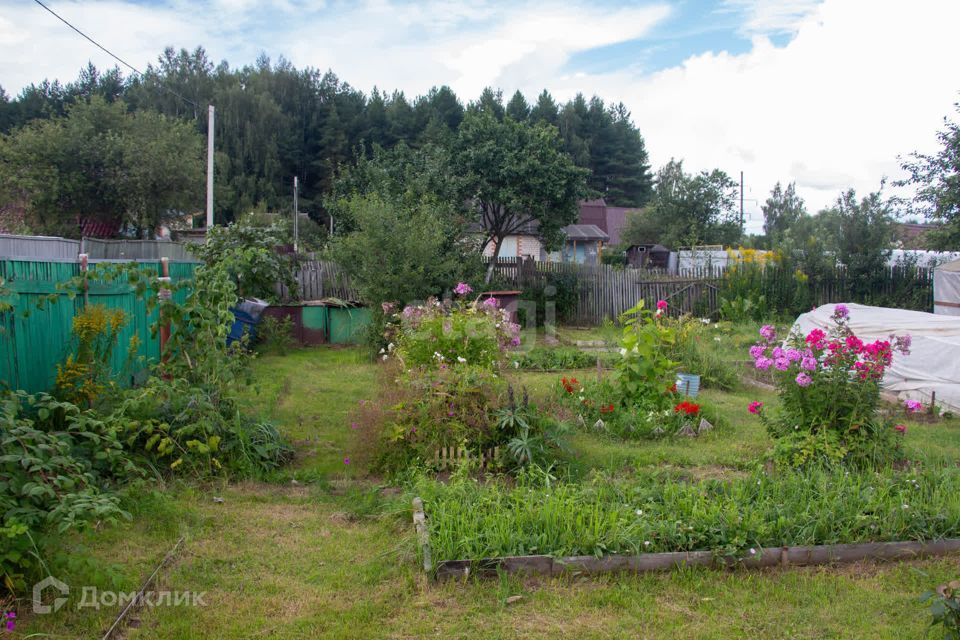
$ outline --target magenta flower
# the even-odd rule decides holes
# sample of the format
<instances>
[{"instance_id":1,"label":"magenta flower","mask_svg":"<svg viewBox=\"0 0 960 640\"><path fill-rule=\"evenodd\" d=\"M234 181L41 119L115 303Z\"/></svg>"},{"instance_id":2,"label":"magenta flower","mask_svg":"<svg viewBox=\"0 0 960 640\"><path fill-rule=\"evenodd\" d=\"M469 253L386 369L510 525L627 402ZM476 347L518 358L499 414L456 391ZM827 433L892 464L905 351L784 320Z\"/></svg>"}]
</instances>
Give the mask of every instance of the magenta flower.
<instances>
[{"instance_id":1,"label":"magenta flower","mask_svg":"<svg viewBox=\"0 0 960 640\"><path fill-rule=\"evenodd\" d=\"M352 422L351 425L351 429L355 429L354 430L358 429L359 426L357 422Z\"/></svg>"},{"instance_id":2,"label":"magenta flower","mask_svg":"<svg viewBox=\"0 0 960 640\"><path fill-rule=\"evenodd\" d=\"M847 348L856 353L860 353L863 349L864 343L857 337L852 335L847 337L845 341Z\"/></svg>"},{"instance_id":3,"label":"magenta flower","mask_svg":"<svg viewBox=\"0 0 960 640\"><path fill-rule=\"evenodd\" d=\"M804 373L799 373L795 380L797 384L801 387L808 387L812 382L812 378L808 374Z\"/></svg>"},{"instance_id":4,"label":"magenta flower","mask_svg":"<svg viewBox=\"0 0 960 640\"><path fill-rule=\"evenodd\" d=\"M839 320L848 318L849 314L849 309L843 304L837 304L834 309L833 316L834 320Z\"/></svg>"},{"instance_id":5,"label":"magenta flower","mask_svg":"<svg viewBox=\"0 0 960 640\"><path fill-rule=\"evenodd\" d=\"M762 402L756 401L752 401L748 407L748 411L752 414L759 414L761 411L764 405Z\"/></svg>"},{"instance_id":6,"label":"magenta flower","mask_svg":"<svg viewBox=\"0 0 960 640\"><path fill-rule=\"evenodd\" d=\"M916 400L908 399L904 402L905 409L911 413L917 413L923 410L923 406L921 402Z\"/></svg>"},{"instance_id":7,"label":"magenta flower","mask_svg":"<svg viewBox=\"0 0 960 640\"><path fill-rule=\"evenodd\" d=\"M750 356L755 360L764 355L765 351L765 347L758 344L754 344L749 350Z\"/></svg>"},{"instance_id":8,"label":"magenta flower","mask_svg":"<svg viewBox=\"0 0 960 640\"><path fill-rule=\"evenodd\" d=\"M348 465L352 462L351 461L349 457L345 457L342 462L346 465Z\"/></svg>"},{"instance_id":9,"label":"magenta flower","mask_svg":"<svg viewBox=\"0 0 960 640\"><path fill-rule=\"evenodd\" d=\"M790 361L785 357L779 357L774 360L774 365L777 370L782 371L786 371L790 365Z\"/></svg>"},{"instance_id":10,"label":"magenta flower","mask_svg":"<svg viewBox=\"0 0 960 640\"><path fill-rule=\"evenodd\" d=\"M826 335L824 331L818 328L812 330L807 336L805 340L811 347L818 348L822 348Z\"/></svg>"},{"instance_id":11,"label":"magenta flower","mask_svg":"<svg viewBox=\"0 0 960 640\"><path fill-rule=\"evenodd\" d=\"M760 336L769 342L773 342L776 338L776 331L774 327L770 325L763 325L759 332Z\"/></svg>"},{"instance_id":12,"label":"magenta flower","mask_svg":"<svg viewBox=\"0 0 960 640\"><path fill-rule=\"evenodd\" d=\"M656 308L661 311L663 311L667 309L668 305L668 303L664 300L659 300L656 305Z\"/></svg>"},{"instance_id":13,"label":"magenta flower","mask_svg":"<svg viewBox=\"0 0 960 640\"><path fill-rule=\"evenodd\" d=\"M815 357L809 356L804 356L801 361L800 365L802 369L809 371L814 371L817 367L817 361Z\"/></svg>"},{"instance_id":14,"label":"magenta flower","mask_svg":"<svg viewBox=\"0 0 960 640\"><path fill-rule=\"evenodd\" d=\"M496 309L499 305L499 301L493 297L489 297L482 302L483 306L489 308Z\"/></svg>"},{"instance_id":15,"label":"magenta flower","mask_svg":"<svg viewBox=\"0 0 960 640\"><path fill-rule=\"evenodd\" d=\"M468 283L460 282L453 290L457 295L464 296L472 292L473 290Z\"/></svg>"},{"instance_id":16,"label":"magenta flower","mask_svg":"<svg viewBox=\"0 0 960 640\"><path fill-rule=\"evenodd\" d=\"M785 354L788 359L792 362L801 360L802 356L800 351L794 348L791 348L786 350Z\"/></svg>"},{"instance_id":17,"label":"magenta flower","mask_svg":"<svg viewBox=\"0 0 960 640\"><path fill-rule=\"evenodd\" d=\"M755 364L756 369L761 370L766 370L770 368L773 364L773 360L769 358L765 357L761 357L756 359Z\"/></svg>"}]
</instances>

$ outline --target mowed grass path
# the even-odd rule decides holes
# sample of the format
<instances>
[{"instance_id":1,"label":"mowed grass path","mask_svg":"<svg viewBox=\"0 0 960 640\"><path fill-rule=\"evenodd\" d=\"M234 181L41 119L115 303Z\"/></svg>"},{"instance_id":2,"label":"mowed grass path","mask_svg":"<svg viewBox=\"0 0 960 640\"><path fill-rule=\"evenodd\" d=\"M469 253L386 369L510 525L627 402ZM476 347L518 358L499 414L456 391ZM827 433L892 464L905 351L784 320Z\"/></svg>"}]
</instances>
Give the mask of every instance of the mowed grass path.
<instances>
[{"instance_id":1,"label":"mowed grass path","mask_svg":"<svg viewBox=\"0 0 960 640\"><path fill-rule=\"evenodd\" d=\"M298 443L298 460L274 482L171 487L172 499L146 502L132 523L77 538L104 566L114 566L113 588L133 590L181 535L187 536L184 551L161 575L160 589L206 592L204 607L155 607L138 613L138 628L126 630L127 638L176 639L211 638L651 638L924 638L928 616L916 596L933 585L960 576L960 558L889 564L864 563L848 567L761 571L687 570L658 575L533 580L505 579L431 585L418 573L405 501L387 497L357 469L342 463L350 448L349 414L359 401L376 395L377 367L362 361L357 351L317 349L261 358L254 364L261 393L248 399L249 408L278 421L281 430ZM577 436L575 446L590 463L611 468L665 462L701 469L712 465L737 466L751 452L765 448L761 429L744 420L701 441L625 444ZM56 615L24 617L17 632L63 638L97 638L117 614L116 608L74 610L78 597ZM80 584L98 584L104 589L111 581L79 567L65 577L78 593ZM925 441L937 442L936 426L917 427ZM751 393L716 399L737 408ZM950 427L949 447L956 447L956 424ZM508 596L524 596L508 605Z\"/></svg>"}]
</instances>

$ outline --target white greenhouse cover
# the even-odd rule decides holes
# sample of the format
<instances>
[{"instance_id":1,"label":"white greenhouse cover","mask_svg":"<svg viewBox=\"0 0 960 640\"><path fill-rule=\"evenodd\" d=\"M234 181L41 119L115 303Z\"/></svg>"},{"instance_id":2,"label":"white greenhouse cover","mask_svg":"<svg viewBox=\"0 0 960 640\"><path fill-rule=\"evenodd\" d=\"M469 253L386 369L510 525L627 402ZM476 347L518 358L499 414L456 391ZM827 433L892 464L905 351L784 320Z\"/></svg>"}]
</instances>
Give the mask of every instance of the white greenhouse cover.
<instances>
[{"instance_id":1,"label":"white greenhouse cover","mask_svg":"<svg viewBox=\"0 0 960 640\"><path fill-rule=\"evenodd\" d=\"M892 366L887 369L882 384L883 389L896 394L902 399L916 399L928 404L935 391L937 405L952 411L960 411L960 316L937 315L923 312L868 306L851 303L846 305L849 310L849 325L856 335L866 342L882 339L887 341L892 334L912 336L911 354L907 356L895 352ZM805 335L815 327L827 331L835 326L831 318L836 305L828 304L798 316L793 328Z\"/></svg>"},{"instance_id":2,"label":"white greenhouse cover","mask_svg":"<svg viewBox=\"0 0 960 640\"><path fill-rule=\"evenodd\" d=\"M934 314L960 316L960 259L937 267L934 272Z\"/></svg>"}]
</instances>

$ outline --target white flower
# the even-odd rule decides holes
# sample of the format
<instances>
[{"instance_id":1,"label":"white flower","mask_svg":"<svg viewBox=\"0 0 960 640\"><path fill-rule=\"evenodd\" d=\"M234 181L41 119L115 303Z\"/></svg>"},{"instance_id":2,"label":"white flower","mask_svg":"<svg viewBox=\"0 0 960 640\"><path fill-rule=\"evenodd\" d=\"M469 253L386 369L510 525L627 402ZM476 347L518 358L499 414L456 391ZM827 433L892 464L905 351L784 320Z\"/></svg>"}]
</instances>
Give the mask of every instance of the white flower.
<instances>
[{"instance_id":1,"label":"white flower","mask_svg":"<svg viewBox=\"0 0 960 640\"><path fill-rule=\"evenodd\" d=\"M637 516L641 516L643 515L643 511L641 509L637 509L635 512L635 513Z\"/></svg>"},{"instance_id":2,"label":"white flower","mask_svg":"<svg viewBox=\"0 0 960 640\"><path fill-rule=\"evenodd\" d=\"M621 348L620 351L621 356L626 356L627 354L627 349L625 348Z\"/></svg>"},{"instance_id":3,"label":"white flower","mask_svg":"<svg viewBox=\"0 0 960 640\"><path fill-rule=\"evenodd\" d=\"M661 309L657 309L657 310L654 315L656 316L654 317L658 317L662 316L663 312L663 310Z\"/></svg>"},{"instance_id":4,"label":"white flower","mask_svg":"<svg viewBox=\"0 0 960 640\"><path fill-rule=\"evenodd\" d=\"M392 352L392 349L393 351L395 345L392 342L388 344L387 349L388 352Z\"/></svg>"},{"instance_id":5,"label":"white flower","mask_svg":"<svg viewBox=\"0 0 960 640\"><path fill-rule=\"evenodd\" d=\"M717 342L721 342L721 338L718 336L717 336L713 339Z\"/></svg>"},{"instance_id":6,"label":"white flower","mask_svg":"<svg viewBox=\"0 0 960 640\"><path fill-rule=\"evenodd\" d=\"M652 543L649 541L644 541L644 546L648 546Z\"/></svg>"},{"instance_id":7,"label":"white flower","mask_svg":"<svg viewBox=\"0 0 960 640\"><path fill-rule=\"evenodd\" d=\"M385 352L385 350L381 348L379 351L379 354L384 354Z\"/></svg>"},{"instance_id":8,"label":"white flower","mask_svg":"<svg viewBox=\"0 0 960 640\"><path fill-rule=\"evenodd\" d=\"M520 364L518 361L514 361L514 366L517 370L519 368Z\"/></svg>"},{"instance_id":9,"label":"white flower","mask_svg":"<svg viewBox=\"0 0 960 640\"><path fill-rule=\"evenodd\" d=\"M751 555L755 555L757 553L756 550L757 549L751 548L750 547L749 552Z\"/></svg>"},{"instance_id":10,"label":"white flower","mask_svg":"<svg viewBox=\"0 0 960 640\"><path fill-rule=\"evenodd\" d=\"M709 318L701 318L700 320L703 324L708 325L712 322L711 321Z\"/></svg>"},{"instance_id":11,"label":"white flower","mask_svg":"<svg viewBox=\"0 0 960 640\"><path fill-rule=\"evenodd\" d=\"M458 356L457 359L458 362L462 364L462 363L466 363L467 361L466 359L460 356Z\"/></svg>"},{"instance_id":12,"label":"white flower","mask_svg":"<svg viewBox=\"0 0 960 640\"><path fill-rule=\"evenodd\" d=\"M904 509L909 509L909 505L907 504L903 504L902 507Z\"/></svg>"},{"instance_id":13,"label":"white flower","mask_svg":"<svg viewBox=\"0 0 960 640\"><path fill-rule=\"evenodd\" d=\"M382 360L385 361L388 359L388 355L384 354L382 357Z\"/></svg>"}]
</instances>

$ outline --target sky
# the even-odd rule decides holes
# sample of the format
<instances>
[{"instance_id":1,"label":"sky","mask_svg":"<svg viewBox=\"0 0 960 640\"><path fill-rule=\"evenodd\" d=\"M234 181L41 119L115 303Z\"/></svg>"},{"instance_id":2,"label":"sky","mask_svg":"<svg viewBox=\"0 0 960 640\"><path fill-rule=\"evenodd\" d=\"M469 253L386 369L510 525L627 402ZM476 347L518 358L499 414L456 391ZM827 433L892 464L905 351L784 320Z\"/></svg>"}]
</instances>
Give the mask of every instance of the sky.
<instances>
[{"instance_id":1,"label":"sky","mask_svg":"<svg viewBox=\"0 0 960 640\"><path fill-rule=\"evenodd\" d=\"M899 157L938 149L935 135L960 98L960 41L954 29L960 22L960 0L665 0L636 2L399 0L321 1L295 0L44 0L52 9L135 67L143 70L167 46L192 49L201 44L215 61L226 60L234 67L252 63L262 52L275 60L283 55L298 67L329 69L358 89L401 89L410 97L446 83L464 100L475 99L486 85L502 89L506 98L518 89L532 102L545 87L561 102L579 92L626 104L643 136L654 167L681 158L688 172L720 168L738 180L742 170L748 231L757 232L763 223L759 208L776 182L794 182L812 212L829 205L848 187L865 194L901 176ZM0 0L0 85L11 95L44 78L72 81L89 60L102 69L116 62L29 0Z\"/></svg>"}]
</instances>

